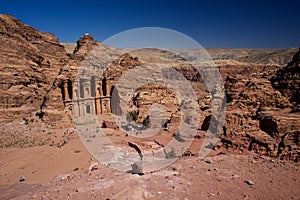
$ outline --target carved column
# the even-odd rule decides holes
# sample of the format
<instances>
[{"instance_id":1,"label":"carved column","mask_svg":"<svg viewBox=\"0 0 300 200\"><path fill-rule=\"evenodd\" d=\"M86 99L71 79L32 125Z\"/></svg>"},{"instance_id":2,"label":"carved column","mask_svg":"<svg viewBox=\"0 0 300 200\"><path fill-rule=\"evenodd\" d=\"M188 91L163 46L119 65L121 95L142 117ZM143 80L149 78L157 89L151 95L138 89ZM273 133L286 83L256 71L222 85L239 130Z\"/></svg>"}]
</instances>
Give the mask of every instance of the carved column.
<instances>
[{"instance_id":1,"label":"carved column","mask_svg":"<svg viewBox=\"0 0 300 200\"><path fill-rule=\"evenodd\" d=\"M78 100L79 98L80 93L79 89L80 91L79 82L77 80L76 81L73 86L73 100Z\"/></svg>"},{"instance_id":2,"label":"carved column","mask_svg":"<svg viewBox=\"0 0 300 200\"><path fill-rule=\"evenodd\" d=\"M66 81L63 85L64 89L64 100L67 101L69 100L68 87L67 83Z\"/></svg>"},{"instance_id":3,"label":"carved column","mask_svg":"<svg viewBox=\"0 0 300 200\"><path fill-rule=\"evenodd\" d=\"M85 114L85 108L84 101L81 101L80 104L80 117L83 117Z\"/></svg>"},{"instance_id":4,"label":"carved column","mask_svg":"<svg viewBox=\"0 0 300 200\"><path fill-rule=\"evenodd\" d=\"M84 85L83 89L84 87L84 97L86 98L90 98L91 97L91 93L90 89L91 91L90 82L84 82L83 87Z\"/></svg>"},{"instance_id":5,"label":"carved column","mask_svg":"<svg viewBox=\"0 0 300 200\"><path fill-rule=\"evenodd\" d=\"M110 99L111 99L110 95L111 91L110 92L111 88L110 84L111 83L107 82L107 100L106 98L107 102L107 109L106 113L111 113L111 104Z\"/></svg>"},{"instance_id":6,"label":"carved column","mask_svg":"<svg viewBox=\"0 0 300 200\"><path fill-rule=\"evenodd\" d=\"M95 115L96 114L95 109L95 103L96 102L92 101L90 107L91 105L91 114Z\"/></svg>"},{"instance_id":7,"label":"carved column","mask_svg":"<svg viewBox=\"0 0 300 200\"><path fill-rule=\"evenodd\" d=\"M73 84L73 88L72 86L73 92L72 108L73 113L75 117L80 117L80 109L78 99L79 101L79 82L76 80Z\"/></svg>"},{"instance_id":8,"label":"carved column","mask_svg":"<svg viewBox=\"0 0 300 200\"><path fill-rule=\"evenodd\" d=\"M107 98L107 113L111 113L111 105L110 98Z\"/></svg>"},{"instance_id":9,"label":"carved column","mask_svg":"<svg viewBox=\"0 0 300 200\"><path fill-rule=\"evenodd\" d=\"M96 114L99 115L101 114L101 102L100 97L101 99L101 92L100 94L101 90L101 86L100 88L98 87L97 86L96 93L96 101L95 99L96 107Z\"/></svg>"}]
</instances>

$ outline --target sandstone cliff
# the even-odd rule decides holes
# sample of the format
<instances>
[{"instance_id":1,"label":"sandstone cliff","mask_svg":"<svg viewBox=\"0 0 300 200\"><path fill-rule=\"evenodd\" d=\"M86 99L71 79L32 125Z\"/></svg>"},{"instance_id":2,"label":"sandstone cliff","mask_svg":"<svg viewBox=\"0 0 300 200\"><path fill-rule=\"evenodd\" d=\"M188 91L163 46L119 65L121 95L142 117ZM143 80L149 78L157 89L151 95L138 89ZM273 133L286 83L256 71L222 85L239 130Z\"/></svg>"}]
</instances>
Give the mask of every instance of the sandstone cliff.
<instances>
[{"instance_id":1,"label":"sandstone cliff","mask_svg":"<svg viewBox=\"0 0 300 200\"><path fill-rule=\"evenodd\" d=\"M68 53L55 36L38 31L9 15L0 15L0 41L2 49L0 56L0 92L1 122L5 123L17 119L26 118L35 114L43 120L45 124L53 128L72 126L73 115L76 110L72 105L73 101L83 106L79 114L93 113L100 114L112 113L118 115L127 114L121 112L120 105L124 99L120 98L129 94L126 90L134 87L135 81L140 82L143 78L147 81L130 93L128 110L122 112L127 112L136 122L145 124L149 123L149 110L153 104L159 103L165 106L166 114L165 118L167 127L169 123L180 121L180 112L179 105L183 102L176 90L169 90L166 85L173 85L178 81L177 88L189 94L193 87L200 109L188 110L194 116L198 116L200 120L199 129L205 130L211 118L211 95L205 85L199 72L182 58L165 50L139 50L126 53L104 45L96 41L88 33L79 39L73 52ZM227 116L219 148L231 151L251 151L261 154L278 157L285 160L298 161L299 157L299 132L300 128L299 105L299 52L294 56L292 61L285 67L281 68L277 63L272 62L267 65L248 63L241 57L257 54L246 50L241 52L237 50L236 57L226 57L233 52L226 53L222 50L214 53L216 58L221 55L221 59L215 61L225 82L227 101ZM192 88L180 88L183 82L167 70L175 70L181 74ZM161 78L157 74L164 74L167 81L165 85L159 85ZM186 57L192 58L194 50L186 51ZM114 90L120 82L125 90ZM167 67L166 75L159 66ZM128 75L128 71L144 69ZM280 63L284 63L286 58L280 59ZM121 78L129 76L125 81ZM85 99L91 100L86 104ZM187 121L192 119L183 119Z\"/></svg>"},{"instance_id":2,"label":"sandstone cliff","mask_svg":"<svg viewBox=\"0 0 300 200\"><path fill-rule=\"evenodd\" d=\"M275 88L279 90L282 94L288 98L293 105L293 111L298 112L300 111L300 49L294 56L291 62L285 67L277 71L275 75L271 80L274 87Z\"/></svg>"},{"instance_id":3,"label":"sandstone cliff","mask_svg":"<svg viewBox=\"0 0 300 200\"><path fill-rule=\"evenodd\" d=\"M0 41L1 45L0 62L1 77L0 90L0 104L2 116L1 118L12 119L13 115L21 115L32 112L39 112L49 91L50 91L57 76L62 68L66 63L68 58L64 48L59 42L57 38L53 35L38 31L31 27L24 24L10 15L4 15L0 14Z\"/></svg>"},{"instance_id":4,"label":"sandstone cliff","mask_svg":"<svg viewBox=\"0 0 300 200\"><path fill-rule=\"evenodd\" d=\"M261 73L252 73L250 77L243 75L238 75L226 78L227 106L227 113L226 122L223 135L221 141L226 149L235 149L239 151L252 151L261 154L278 157L282 159L298 162L299 158L300 142L299 144L300 117L299 113L291 113L294 109L297 99L296 94L299 93L299 71L297 63L297 58L299 54L298 52L289 64L285 67L277 71L273 70Z\"/></svg>"}]
</instances>

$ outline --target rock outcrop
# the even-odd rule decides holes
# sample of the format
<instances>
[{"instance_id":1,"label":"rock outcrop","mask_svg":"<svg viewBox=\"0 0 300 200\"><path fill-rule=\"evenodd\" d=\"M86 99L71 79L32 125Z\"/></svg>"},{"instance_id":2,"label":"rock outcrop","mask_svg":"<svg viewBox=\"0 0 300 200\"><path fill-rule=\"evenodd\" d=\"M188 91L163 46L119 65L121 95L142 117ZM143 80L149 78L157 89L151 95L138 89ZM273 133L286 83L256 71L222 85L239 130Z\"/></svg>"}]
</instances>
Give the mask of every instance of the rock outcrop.
<instances>
[{"instance_id":1,"label":"rock outcrop","mask_svg":"<svg viewBox=\"0 0 300 200\"><path fill-rule=\"evenodd\" d=\"M126 53L104 45L96 41L88 33L79 39L73 52L66 52L65 48L54 35L38 31L9 15L0 15L0 42L2 48L0 54L0 107L1 111L0 122L5 123L15 119L24 118L24 123L28 122L28 116L36 115L52 128L59 127L70 127L75 115L80 117L89 114L111 114L120 115L127 114L128 118L147 127L156 120L151 118L151 113L164 118L163 122L158 120L157 123L168 131L168 126L173 123L177 123L183 120L187 123L197 120L179 114L184 109L200 121L199 127L203 132L207 130L209 123L213 118L211 114L211 101L213 97L205 86L199 72L189 63L179 56L165 50L156 50L150 49L133 51ZM227 53L222 50L214 55L221 74L225 82L227 101L227 115L220 144L221 148L225 148L231 151L252 151L259 154L267 155L297 162L299 158L300 146L299 142L300 124L300 96L300 51L294 56L292 61L285 67L281 68L278 63L284 63L287 58L281 58L278 62L273 60L269 65L248 63L243 58L252 53L247 50L234 54L237 50ZM119 106L125 101L122 97L128 97L128 111L123 111ZM186 57L193 61L193 55L197 50L187 50ZM105 122L102 126L118 128L116 124ZM164 107L153 107L154 104L160 104ZM5 129L7 134L12 129ZM290 54L290 50L282 54ZM122 86L117 90L118 83ZM160 115L165 111L165 116ZM192 91L196 93L191 95Z\"/></svg>"},{"instance_id":2,"label":"rock outcrop","mask_svg":"<svg viewBox=\"0 0 300 200\"><path fill-rule=\"evenodd\" d=\"M279 90L282 94L288 98L293 105L293 111L295 112L299 112L300 110L300 48L299 50L294 56L291 62L285 67L277 71L277 72L274 77L272 77L271 81L274 87L275 88Z\"/></svg>"},{"instance_id":3,"label":"rock outcrop","mask_svg":"<svg viewBox=\"0 0 300 200\"><path fill-rule=\"evenodd\" d=\"M0 41L1 45L0 62L1 79L0 88L0 104L2 116L1 118L12 119L13 114L15 117L20 116L19 111L22 110L21 115L32 112L41 112L45 99L52 87L54 82L60 71L67 62L68 58L64 48L53 34L49 34L36 30L29 26L24 24L10 15L4 15L0 14Z\"/></svg>"},{"instance_id":4,"label":"rock outcrop","mask_svg":"<svg viewBox=\"0 0 300 200\"><path fill-rule=\"evenodd\" d=\"M253 73L248 77L244 75L237 75L234 77L228 77L225 84L227 95L227 106L226 121L223 135L221 141L226 148L242 151L248 150L260 154L278 157L283 159L297 162L299 160L300 148L299 138L300 122L300 115L296 113L290 113L295 103L293 95L297 94L299 85L299 71L293 69L298 67L297 62L298 52L294 57L293 61L285 67L276 72L272 71L260 73Z\"/></svg>"}]
</instances>

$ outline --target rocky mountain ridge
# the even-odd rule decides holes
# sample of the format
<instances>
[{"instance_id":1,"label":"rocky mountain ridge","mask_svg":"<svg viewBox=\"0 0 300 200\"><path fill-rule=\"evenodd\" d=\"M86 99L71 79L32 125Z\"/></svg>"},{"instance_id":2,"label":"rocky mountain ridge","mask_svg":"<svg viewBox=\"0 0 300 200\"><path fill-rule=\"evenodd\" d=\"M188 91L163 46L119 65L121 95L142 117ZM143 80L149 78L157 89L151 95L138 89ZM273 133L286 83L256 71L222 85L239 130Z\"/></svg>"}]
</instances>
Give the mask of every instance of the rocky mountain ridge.
<instances>
[{"instance_id":1,"label":"rocky mountain ridge","mask_svg":"<svg viewBox=\"0 0 300 200\"><path fill-rule=\"evenodd\" d=\"M202 112L200 118L199 128L204 127L205 119L209 119L211 111L211 98L209 93L201 83L201 77L193 67L187 64L182 64L180 59L165 52L162 58L151 57L152 61L142 56L137 56L133 53L125 54L114 48L105 46L94 40L88 33L79 39L73 52L68 54L63 46L54 35L38 31L9 15L0 15L0 41L2 48L0 55L0 67L1 75L0 94L1 114L0 119L3 124L16 119L28 118L36 115L51 128L72 127L73 113L72 101L75 97L75 87L82 64L92 52L98 49L96 53L106 54L105 60L115 59L109 65L103 76L98 79L91 94L96 102L101 101L101 109L95 106L96 111L108 114L113 110L109 106L114 84L130 69L133 69L146 63L159 60L180 72L190 83L195 88L202 86L196 91L199 102L199 108ZM260 154L277 157L286 160L298 162L299 158L299 118L299 52L294 56L292 61L285 67L279 67L287 58L274 62L257 64L245 62L245 56L257 54L246 50L235 57L227 56L235 53L229 52L225 55L223 50L213 54L225 83L227 98L227 115L223 133L218 147L220 151L252 151ZM148 117L145 113L152 103L157 103L157 94L161 97L160 102L165 97L169 100L163 103L170 108L170 122L178 104L174 99L174 94L159 86L156 92L150 85L143 88L139 88L132 98L132 108L140 114L137 121L142 122ZM193 52L187 52L186 56L193 56ZM94 110L89 105L84 110ZM290 55L293 49L286 54ZM169 63L170 59L173 63Z\"/></svg>"}]
</instances>

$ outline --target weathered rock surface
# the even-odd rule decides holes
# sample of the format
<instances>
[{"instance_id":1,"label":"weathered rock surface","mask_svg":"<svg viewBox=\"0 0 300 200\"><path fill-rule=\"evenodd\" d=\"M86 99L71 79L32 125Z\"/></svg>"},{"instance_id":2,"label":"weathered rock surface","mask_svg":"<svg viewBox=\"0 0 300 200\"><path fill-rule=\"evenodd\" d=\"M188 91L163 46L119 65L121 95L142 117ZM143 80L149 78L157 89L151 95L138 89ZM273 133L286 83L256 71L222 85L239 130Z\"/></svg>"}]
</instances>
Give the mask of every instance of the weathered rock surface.
<instances>
[{"instance_id":1,"label":"weathered rock surface","mask_svg":"<svg viewBox=\"0 0 300 200\"><path fill-rule=\"evenodd\" d=\"M16 117L33 112L39 112L43 109L45 100L50 90L54 87L53 83L68 59L64 47L60 44L58 40L54 35L35 30L31 27L24 24L10 15L4 15L0 14L0 41L1 45L0 62L1 79L0 88L0 103L2 119L12 119L12 115ZM59 95L52 98L60 98Z\"/></svg>"},{"instance_id":2,"label":"weathered rock surface","mask_svg":"<svg viewBox=\"0 0 300 200\"><path fill-rule=\"evenodd\" d=\"M296 54L292 62L288 66L281 69L277 72L275 78L272 78L276 71L272 71L261 73L252 73L249 77L241 75L226 78L227 106L226 121L224 129L223 137L220 141L228 148L232 148L241 151L247 150L266 155L278 157L282 159L298 162L300 146L299 141L300 119L300 115L296 113L291 113L293 106L293 95L299 91L295 83L298 79L299 74L297 70L293 70L291 65L298 67L295 63ZM275 89L273 87L275 81ZM280 82L283 86L281 88ZM278 75L283 79L281 80Z\"/></svg>"},{"instance_id":3,"label":"weathered rock surface","mask_svg":"<svg viewBox=\"0 0 300 200\"><path fill-rule=\"evenodd\" d=\"M277 72L274 77L272 77L271 81L274 87L275 88L279 90L282 94L288 98L293 105L293 111L298 112L300 111L300 49L294 56L291 62L285 67L277 71Z\"/></svg>"},{"instance_id":4,"label":"weathered rock surface","mask_svg":"<svg viewBox=\"0 0 300 200\"><path fill-rule=\"evenodd\" d=\"M113 105L107 107L107 113L122 115L124 111L136 122L147 126L151 123L149 119L149 112L154 104L160 104L164 107L157 107L151 111L157 114L161 111L165 111L164 122L157 122L165 128L171 123L179 123L182 119L186 122L195 120L180 115L179 106L193 98L189 96L186 100L177 94L180 89L188 94L191 88L180 87L183 82L172 70L177 71L193 88L199 104L196 109L190 104L184 104L187 110L200 119L199 128L205 131L210 121L212 96L207 90L200 74L191 64L185 62L183 58L165 50L155 50L151 49L132 51L122 55L121 51L103 45L96 41L88 34L79 39L73 52L68 47L68 53L55 36L38 31L9 15L0 15L0 41L2 45L2 50L0 54L0 69L1 73L0 94L1 121L10 121L14 118L28 118L36 114L52 127L70 126L73 119L72 111L72 102L75 94L74 85L81 78L90 78L95 82L90 91L92 97L103 98ZM262 154L279 157L287 160L298 161L299 153L299 71L299 52L294 56L292 61L284 68L280 68L279 64L286 63L286 58L282 55L290 55L294 50L278 51L274 53L284 57L277 60L272 58L268 65L264 64L265 60L258 59L259 64L245 62L249 57L257 55L259 51L241 50L231 50L227 52L223 50L209 50L220 69L221 75L225 81L227 100L227 116L221 142L225 148L243 151L247 150ZM130 93L127 112L120 109L120 103L125 102L121 97L128 96L128 89L132 89L136 82L144 81L140 86ZM193 56L199 50L189 50L184 55L189 60L193 60ZM115 90L116 85L121 82L124 90ZM175 90L167 89L169 85L177 86ZM160 85L163 77L167 80L166 84ZM127 76L127 80L122 83L122 78ZM169 70L163 71L161 66L165 67ZM128 75L129 71L137 72Z\"/></svg>"}]
</instances>

